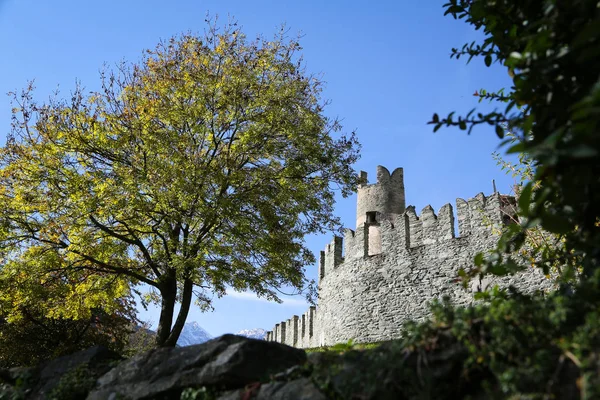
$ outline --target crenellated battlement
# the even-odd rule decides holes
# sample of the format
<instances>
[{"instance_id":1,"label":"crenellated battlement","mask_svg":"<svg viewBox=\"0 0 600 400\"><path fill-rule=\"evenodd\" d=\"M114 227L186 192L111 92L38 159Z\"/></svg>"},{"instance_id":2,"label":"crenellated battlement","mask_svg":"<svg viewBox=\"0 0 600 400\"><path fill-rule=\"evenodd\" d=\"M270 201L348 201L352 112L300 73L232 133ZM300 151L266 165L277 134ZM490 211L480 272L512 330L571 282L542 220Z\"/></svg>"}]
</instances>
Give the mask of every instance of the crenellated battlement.
<instances>
[{"instance_id":1,"label":"crenellated battlement","mask_svg":"<svg viewBox=\"0 0 600 400\"><path fill-rule=\"evenodd\" d=\"M335 268L340 265L343 261L343 239L335 235L331 242L326 246L325 250L320 252L319 263L319 279L330 273Z\"/></svg>"},{"instance_id":2,"label":"crenellated battlement","mask_svg":"<svg viewBox=\"0 0 600 400\"><path fill-rule=\"evenodd\" d=\"M420 214L416 214L414 206L408 206L403 213L395 217L392 221L375 219L371 221L366 220L355 230L345 229L344 238L335 237L321 254L320 260L319 279L323 279L347 260L378 255L390 252L409 251L418 247L430 245L457 238L455 231L455 219L453 206L448 203L441 207L437 214L429 204L421 210ZM461 238L473 235L489 235L493 227L503 223L502 216L507 203L514 203L514 199L508 196L502 196L496 193L486 197L482 192L467 201L460 198L456 200L456 206L458 213L458 229Z\"/></svg>"},{"instance_id":3,"label":"crenellated battlement","mask_svg":"<svg viewBox=\"0 0 600 400\"><path fill-rule=\"evenodd\" d=\"M398 337L403 321L424 318L428 312L427 301L443 295L449 295L458 303L472 302L472 296L457 289L453 282L459 269L471 263L475 254L493 247L498 239L494 232L501 224L514 220L516 206L514 198L496 193L486 197L482 192L467 200L456 198L456 226L454 210L451 204L445 204L436 212L429 204L417 214L414 206L405 207L403 171L400 167L390 174L386 168L379 166L377 170L377 183L368 184L366 173L361 172L362 183L358 188L356 230L345 229L343 238L335 236L319 254L319 308L312 307L301 316L295 316L276 325L267 335L267 339L302 348L333 344L351 339L358 341L379 341ZM540 284L540 278L530 273L526 279L520 277L516 284L535 286Z\"/></svg>"},{"instance_id":4,"label":"crenellated battlement","mask_svg":"<svg viewBox=\"0 0 600 400\"><path fill-rule=\"evenodd\" d=\"M307 312L303 313L300 317L296 315L289 319L276 324L273 330L267 332L265 340L270 341L274 341L296 347L306 348L307 347L316 347L315 324L316 326L316 307L311 306Z\"/></svg>"}]
</instances>

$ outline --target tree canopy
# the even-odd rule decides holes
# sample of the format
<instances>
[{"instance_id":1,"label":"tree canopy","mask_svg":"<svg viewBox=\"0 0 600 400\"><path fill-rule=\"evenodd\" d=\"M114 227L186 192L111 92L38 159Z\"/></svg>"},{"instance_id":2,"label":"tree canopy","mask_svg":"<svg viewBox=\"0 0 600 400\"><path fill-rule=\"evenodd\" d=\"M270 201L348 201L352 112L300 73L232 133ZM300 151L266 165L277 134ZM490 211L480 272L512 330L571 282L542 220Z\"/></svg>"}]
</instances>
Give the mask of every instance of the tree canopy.
<instances>
[{"instance_id":1,"label":"tree canopy","mask_svg":"<svg viewBox=\"0 0 600 400\"><path fill-rule=\"evenodd\" d=\"M92 315L89 319L79 318L49 317L45 315L44 303L40 302L38 307L24 306L19 307L19 318L10 322L0 317L0 369L14 367L28 367L35 366L47 361L98 345L104 346L120 354L130 355L144 349L144 343L140 341L141 337L145 332L137 328L138 321L136 317L135 302L123 303L121 308L109 314L100 309L92 310Z\"/></svg>"},{"instance_id":2,"label":"tree canopy","mask_svg":"<svg viewBox=\"0 0 600 400\"><path fill-rule=\"evenodd\" d=\"M523 188L519 203L522 224L513 226L500 242L500 250L488 266L497 265L497 272L514 271L520 267L506 254L523 245L525 238L524 229L540 226L548 232L565 235L566 245L563 251L540 259L539 266L548 270L557 260L570 270L581 266L583 275L590 277L595 274L600 264L600 206L600 192L598 188L600 139L597 133L599 120L597 109L600 101L600 84L598 70L594 67L600 60L598 46L600 11L595 1L583 0L560 2L545 0L532 0L516 3L508 1L452 0L445 5L446 13L464 20L478 30L482 29L485 37L482 43L472 42L452 51L453 57L482 57L487 66L497 62L506 66L514 84L510 90L487 91L483 89L476 94L481 98L506 103L506 108L484 115L473 111L457 118L452 114L442 120L436 113L432 121L436 130L443 126L457 126L464 130L483 124L495 125L499 138L504 136L504 125L520 139L508 149L508 153L524 153L533 161L535 176ZM504 144L512 144L509 138Z\"/></svg>"},{"instance_id":3,"label":"tree canopy","mask_svg":"<svg viewBox=\"0 0 600 400\"><path fill-rule=\"evenodd\" d=\"M175 346L194 296L201 307L210 307L212 295L223 296L227 289L250 290L269 299L279 301L277 290L286 284L299 291L305 288L304 266L315 261L302 240L306 234L337 228L339 222L332 213L336 188L345 196L353 191L357 179L351 167L359 155L355 134L341 135L339 122L324 115L325 102L321 99L322 81L307 73L299 55L300 45L283 31L272 40L249 40L234 23L221 28L211 25L202 36L187 34L172 38L147 51L141 61L102 73L102 91L88 93L79 85L68 99L53 98L43 105L33 99L32 86L14 96L13 127L5 147L0 150L0 249L2 257L1 278L21 276L24 281L10 290L12 309L7 312L9 320L32 285L54 277L69 283L62 301L47 305L49 315L85 318L93 306L111 310L115 299L128 294L133 284L146 283L152 290L148 300L161 303L157 345ZM176 301L182 304L174 324Z\"/></svg>"},{"instance_id":4,"label":"tree canopy","mask_svg":"<svg viewBox=\"0 0 600 400\"><path fill-rule=\"evenodd\" d=\"M547 0L528 0L517 2L506 0L451 0L443 6L446 13L483 31L483 39L452 50L452 57L482 58L487 66L497 63L504 65L514 84L509 90L477 90L476 95L482 100L497 101L503 108L487 114L479 113L475 109L463 116L456 116L454 112L443 118L435 114L430 122L436 131L443 126L456 126L469 132L480 124L495 126L496 133L502 140L507 131L515 134L502 142L508 154L517 154L531 174L519 189L518 222L508 225L503 231L496 249L489 253L476 255L473 270L461 272L466 283L473 276L510 274L533 267L555 272L560 284L556 292L523 294L512 288L505 290L495 287L477 294L480 302L468 307L455 307L447 303L434 304L432 320L422 324L407 324L403 347L424 351L459 344L463 352L455 357L462 365L461 379L435 386L438 398L453 398L458 392L463 396L484 388L490 398L575 398L590 399L600 397L600 267L600 173L598 159L600 148L599 124L600 88L600 9L596 0L577 0L566 2ZM537 242L532 250L531 241L538 234L550 235L554 240ZM420 391L429 393L427 388L419 387Z\"/></svg>"}]
</instances>

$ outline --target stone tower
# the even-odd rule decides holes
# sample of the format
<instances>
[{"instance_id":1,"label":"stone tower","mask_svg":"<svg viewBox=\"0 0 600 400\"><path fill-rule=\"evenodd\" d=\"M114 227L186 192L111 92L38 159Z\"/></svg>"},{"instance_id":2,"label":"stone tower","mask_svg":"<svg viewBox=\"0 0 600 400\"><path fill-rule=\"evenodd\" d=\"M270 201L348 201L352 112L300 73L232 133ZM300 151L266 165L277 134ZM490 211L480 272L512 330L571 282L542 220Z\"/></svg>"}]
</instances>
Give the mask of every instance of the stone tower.
<instances>
[{"instance_id":1,"label":"stone tower","mask_svg":"<svg viewBox=\"0 0 600 400\"><path fill-rule=\"evenodd\" d=\"M377 166L377 182L372 184L368 184L367 177L367 173L363 171L360 173L363 183L358 186L357 213L356 228L360 229L364 223L378 223L385 219L393 222L396 217L404 213L405 209L405 193L402 168L395 169L392 174L384 166Z\"/></svg>"},{"instance_id":2,"label":"stone tower","mask_svg":"<svg viewBox=\"0 0 600 400\"><path fill-rule=\"evenodd\" d=\"M359 185L358 189L357 204L357 215L356 230L364 230L367 246L367 255L375 255L381 253L381 241L380 224L384 219L393 223L396 217L403 214L405 210L405 197L403 177L403 168L396 168L391 175L388 169L382 166L377 166L377 182L369 185L366 172L361 171L361 179L363 183Z\"/></svg>"}]
</instances>

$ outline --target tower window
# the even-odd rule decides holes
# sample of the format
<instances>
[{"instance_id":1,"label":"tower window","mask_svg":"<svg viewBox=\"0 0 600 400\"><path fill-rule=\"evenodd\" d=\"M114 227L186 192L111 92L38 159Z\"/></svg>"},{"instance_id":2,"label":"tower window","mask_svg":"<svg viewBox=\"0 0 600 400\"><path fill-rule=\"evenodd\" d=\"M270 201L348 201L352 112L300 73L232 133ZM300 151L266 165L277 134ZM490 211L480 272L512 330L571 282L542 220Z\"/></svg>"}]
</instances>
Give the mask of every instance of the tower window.
<instances>
[{"instance_id":1,"label":"tower window","mask_svg":"<svg viewBox=\"0 0 600 400\"><path fill-rule=\"evenodd\" d=\"M377 213L376 211L366 212L366 222L370 224L371 223L377 223Z\"/></svg>"}]
</instances>

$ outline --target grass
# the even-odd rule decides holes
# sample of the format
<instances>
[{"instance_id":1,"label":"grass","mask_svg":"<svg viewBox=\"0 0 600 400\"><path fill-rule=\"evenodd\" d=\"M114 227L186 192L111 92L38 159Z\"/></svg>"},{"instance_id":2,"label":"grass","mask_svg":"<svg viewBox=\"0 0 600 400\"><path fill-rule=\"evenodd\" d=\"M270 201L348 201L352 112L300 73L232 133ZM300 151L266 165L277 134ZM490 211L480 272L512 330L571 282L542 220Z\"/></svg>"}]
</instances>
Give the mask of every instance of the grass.
<instances>
[{"instance_id":1,"label":"grass","mask_svg":"<svg viewBox=\"0 0 600 400\"><path fill-rule=\"evenodd\" d=\"M343 353L343 352L351 350L363 350L376 348L382 344L387 342L386 341L369 343L355 343L352 339L345 343L339 343L332 346L325 346L303 349L307 352L305 353L325 352Z\"/></svg>"}]
</instances>

